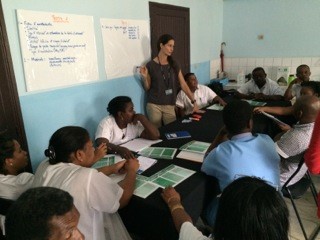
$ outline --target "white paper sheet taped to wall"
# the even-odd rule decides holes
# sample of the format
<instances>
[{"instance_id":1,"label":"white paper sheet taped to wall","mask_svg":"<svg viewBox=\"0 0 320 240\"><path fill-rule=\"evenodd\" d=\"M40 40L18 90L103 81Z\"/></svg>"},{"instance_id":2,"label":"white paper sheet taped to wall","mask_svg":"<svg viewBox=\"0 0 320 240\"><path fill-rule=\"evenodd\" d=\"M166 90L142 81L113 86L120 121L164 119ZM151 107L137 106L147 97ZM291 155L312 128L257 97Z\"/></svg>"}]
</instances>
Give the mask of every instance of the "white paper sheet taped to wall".
<instances>
[{"instance_id":1,"label":"white paper sheet taped to wall","mask_svg":"<svg viewBox=\"0 0 320 240\"><path fill-rule=\"evenodd\" d=\"M149 22L144 20L113 19L100 19L104 47L105 63L105 67L107 78L108 79L118 78L133 75L136 71L136 67L146 63L150 58L151 54L150 45L150 39Z\"/></svg>"},{"instance_id":2,"label":"white paper sheet taped to wall","mask_svg":"<svg viewBox=\"0 0 320 240\"><path fill-rule=\"evenodd\" d=\"M93 16L85 16L70 14L60 13L40 12L24 10L17 10L17 15L20 41L27 91L33 91L59 87L72 85L85 82L94 81L99 79L96 47L93 20Z\"/></svg>"}]
</instances>

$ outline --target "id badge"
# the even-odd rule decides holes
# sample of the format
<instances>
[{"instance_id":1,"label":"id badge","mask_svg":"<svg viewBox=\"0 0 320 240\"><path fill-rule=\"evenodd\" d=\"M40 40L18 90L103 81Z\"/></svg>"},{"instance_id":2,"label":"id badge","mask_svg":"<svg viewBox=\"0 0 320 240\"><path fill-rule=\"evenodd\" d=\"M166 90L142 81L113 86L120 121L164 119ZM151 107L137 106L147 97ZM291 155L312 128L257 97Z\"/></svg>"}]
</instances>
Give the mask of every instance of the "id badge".
<instances>
[{"instance_id":1,"label":"id badge","mask_svg":"<svg viewBox=\"0 0 320 240\"><path fill-rule=\"evenodd\" d=\"M165 90L165 92L166 95L170 95L174 92L173 91L172 89L169 89Z\"/></svg>"}]
</instances>

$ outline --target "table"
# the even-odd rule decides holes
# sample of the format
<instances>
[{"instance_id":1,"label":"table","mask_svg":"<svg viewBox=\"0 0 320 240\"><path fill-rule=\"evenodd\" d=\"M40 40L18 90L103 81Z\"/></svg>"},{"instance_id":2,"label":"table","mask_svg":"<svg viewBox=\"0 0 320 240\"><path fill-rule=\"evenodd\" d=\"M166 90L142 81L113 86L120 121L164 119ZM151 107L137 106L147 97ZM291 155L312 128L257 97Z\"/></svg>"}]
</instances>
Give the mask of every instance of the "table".
<instances>
[{"instance_id":1,"label":"table","mask_svg":"<svg viewBox=\"0 0 320 240\"><path fill-rule=\"evenodd\" d=\"M129 204L119 212L128 231L137 235L143 239L163 239L167 240L174 239L178 239L178 233L174 226L169 209L160 196L161 190L160 188L145 199L133 196ZM178 185L176 189L180 194L182 199L182 203L186 210L192 218L194 222L196 221L211 199L220 192L219 186L217 180L200 172L201 164L183 159L174 158L173 160L168 160L158 159L157 163L149 169L143 173L143 175L150 176L155 173L171 164L173 164L196 171L196 173ZM184 144L192 140L202 141L211 143L218 132L223 125L222 111L206 110L200 121L193 121L190 123L183 123L181 118L172 123L160 128L162 142L158 143L153 146L178 148ZM253 133L275 133L274 124L270 119L262 115L253 115L254 125ZM192 138L168 140L165 138L164 134L169 132L182 131L187 131L191 134ZM267 104L272 106L277 105L284 106L288 104L284 102L271 102ZM233 100L229 97L226 102Z\"/></svg>"},{"instance_id":2,"label":"table","mask_svg":"<svg viewBox=\"0 0 320 240\"><path fill-rule=\"evenodd\" d=\"M161 189L159 189L145 199L133 196L129 204L124 208L118 211L128 231L138 235L144 239L163 239L167 240L174 239L178 239L178 233L174 226L169 209L161 197ZM173 164L196 171L196 173L175 187L180 194L182 199L182 203L194 222L198 219L203 210L212 198L220 192L218 183L216 179L205 175L204 173L200 172L201 164L183 159L174 158L173 160L158 159L157 163L149 169L143 173L143 175L150 176L169 165ZM199 122L195 121L189 123L183 124L180 119L159 129L162 137L163 141L154 145L160 147L171 147L178 148L192 139L192 138L168 140L164 137L164 133L185 130L191 134L193 140L212 142L215 136L223 124L221 112L208 110ZM210 129L206 126L210 124Z\"/></svg>"}]
</instances>

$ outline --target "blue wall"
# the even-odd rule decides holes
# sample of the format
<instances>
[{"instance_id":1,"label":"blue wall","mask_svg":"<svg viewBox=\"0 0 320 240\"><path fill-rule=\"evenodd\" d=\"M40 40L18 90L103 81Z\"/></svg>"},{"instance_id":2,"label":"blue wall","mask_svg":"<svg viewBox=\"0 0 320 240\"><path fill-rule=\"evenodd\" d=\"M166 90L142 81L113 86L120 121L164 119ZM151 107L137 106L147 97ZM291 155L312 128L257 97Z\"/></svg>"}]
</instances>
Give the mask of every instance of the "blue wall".
<instances>
[{"instance_id":1,"label":"blue wall","mask_svg":"<svg viewBox=\"0 0 320 240\"><path fill-rule=\"evenodd\" d=\"M320 17L320 1L316 0L225 0L223 7L223 39L227 44L225 51L225 57L319 57L320 41L320 33L319 29ZM257 40L258 34L264 34L264 40Z\"/></svg>"},{"instance_id":2,"label":"blue wall","mask_svg":"<svg viewBox=\"0 0 320 240\"><path fill-rule=\"evenodd\" d=\"M132 97L137 112L144 112L144 93L139 79L132 76L119 79L107 79L105 72L102 39L99 23L99 18L115 18L149 20L149 6L147 0L97 0L93 1L79 0L58 0L54 1L32 0L25 1L17 0L2 0L2 5L5 17L11 52L18 89L26 133L28 141L30 156L34 171L40 161L44 158L43 151L47 147L48 141L53 132L64 125L78 125L87 128L93 138L97 124L106 114L106 104L113 97L119 95L127 95ZM16 16L15 9L53 12L70 13L82 15L93 15L99 67L99 81L70 87L36 92L26 92L23 68L20 51ZM191 70L196 73L201 83L207 83L209 79L209 61L218 57L220 44L222 39L222 24L223 0L168 0L159 2L190 8Z\"/></svg>"}]
</instances>

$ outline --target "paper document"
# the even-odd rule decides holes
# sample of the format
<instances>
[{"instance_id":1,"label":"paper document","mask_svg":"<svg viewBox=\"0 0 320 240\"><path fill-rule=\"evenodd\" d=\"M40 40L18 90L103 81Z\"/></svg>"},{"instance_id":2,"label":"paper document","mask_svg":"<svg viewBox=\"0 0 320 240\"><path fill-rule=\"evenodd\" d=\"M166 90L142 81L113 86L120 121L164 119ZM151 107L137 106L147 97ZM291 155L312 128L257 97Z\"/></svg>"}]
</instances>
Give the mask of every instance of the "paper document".
<instances>
[{"instance_id":1,"label":"paper document","mask_svg":"<svg viewBox=\"0 0 320 240\"><path fill-rule=\"evenodd\" d=\"M278 124L283 125L289 125L285 123L280 120L272 115L267 113L263 111L261 111L261 113L269 118Z\"/></svg>"},{"instance_id":2,"label":"paper document","mask_svg":"<svg viewBox=\"0 0 320 240\"><path fill-rule=\"evenodd\" d=\"M179 148L181 150L177 157L178 158L189 160L197 162L203 162L204 155L206 152L210 145L210 143L203 142L194 140L184 145Z\"/></svg>"},{"instance_id":3,"label":"paper document","mask_svg":"<svg viewBox=\"0 0 320 240\"><path fill-rule=\"evenodd\" d=\"M224 106L223 106L219 104L214 104L210 106L205 109L214 110L220 111L223 110Z\"/></svg>"},{"instance_id":4,"label":"paper document","mask_svg":"<svg viewBox=\"0 0 320 240\"><path fill-rule=\"evenodd\" d=\"M101 168L105 166L109 166L114 164L123 160L119 155L109 154L107 155L106 155L101 159L95 163L95 164L91 167L96 169ZM108 176L113 180L113 181L118 182L122 181L126 175L127 174L112 174Z\"/></svg>"},{"instance_id":5,"label":"paper document","mask_svg":"<svg viewBox=\"0 0 320 240\"><path fill-rule=\"evenodd\" d=\"M132 151L137 152L141 151L141 150L154 144L162 141L161 139L155 140L150 140L141 138L137 138L120 145L123 147L125 147Z\"/></svg>"},{"instance_id":6,"label":"paper document","mask_svg":"<svg viewBox=\"0 0 320 240\"><path fill-rule=\"evenodd\" d=\"M257 106L262 106L266 105L266 102L262 102L251 100L243 100L246 101L252 106L259 107Z\"/></svg>"},{"instance_id":7,"label":"paper document","mask_svg":"<svg viewBox=\"0 0 320 240\"><path fill-rule=\"evenodd\" d=\"M170 186L174 187L195 173L195 171L184 168L175 165L171 165L149 177L141 176L143 175L138 175L136 179L135 186L134 195L144 198L148 197L151 193L153 193L156 189L160 187L163 188Z\"/></svg>"},{"instance_id":8,"label":"paper document","mask_svg":"<svg viewBox=\"0 0 320 240\"><path fill-rule=\"evenodd\" d=\"M148 147L138 152L138 153L143 156L147 157L165 159L173 159L177 150L176 148L157 147Z\"/></svg>"},{"instance_id":9,"label":"paper document","mask_svg":"<svg viewBox=\"0 0 320 240\"><path fill-rule=\"evenodd\" d=\"M123 160L119 155L109 154L110 155L105 155L102 159L96 162L92 167L93 168L98 169L103 167L112 165ZM140 156L136 159L138 159L140 166L137 172L137 174L140 174L153 165L158 161L155 159L150 158L141 156ZM125 176L125 174L113 174L109 176L111 178L117 182L122 181Z\"/></svg>"},{"instance_id":10,"label":"paper document","mask_svg":"<svg viewBox=\"0 0 320 240\"><path fill-rule=\"evenodd\" d=\"M183 150L197 153L204 154L205 154L210 145L210 143L198 141L192 140L194 141L191 141L186 144L185 144L178 149Z\"/></svg>"},{"instance_id":11,"label":"paper document","mask_svg":"<svg viewBox=\"0 0 320 240\"><path fill-rule=\"evenodd\" d=\"M175 165L171 165L149 177L149 181L150 181L158 185L162 188L166 187L171 186L175 187L176 186L183 181L188 178L193 174L195 173L195 171L184 168Z\"/></svg>"},{"instance_id":12,"label":"paper document","mask_svg":"<svg viewBox=\"0 0 320 240\"><path fill-rule=\"evenodd\" d=\"M150 158L142 156L140 156L137 158L139 161L140 166L138 172L136 173L140 174L149 168L157 162L157 160L155 159Z\"/></svg>"},{"instance_id":13,"label":"paper document","mask_svg":"<svg viewBox=\"0 0 320 240\"><path fill-rule=\"evenodd\" d=\"M180 151L178 155L176 157L178 158L192 161L202 163L204 158L204 154L197 153L193 152L188 152L190 151L181 150L183 151Z\"/></svg>"},{"instance_id":14,"label":"paper document","mask_svg":"<svg viewBox=\"0 0 320 240\"><path fill-rule=\"evenodd\" d=\"M93 168L97 169L105 166L109 166L115 164L116 156L112 154L113 155L106 155L101 159L95 163L92 167ZM119 158L121 159L120 156Z\"/></svg>"}]
</instances>

